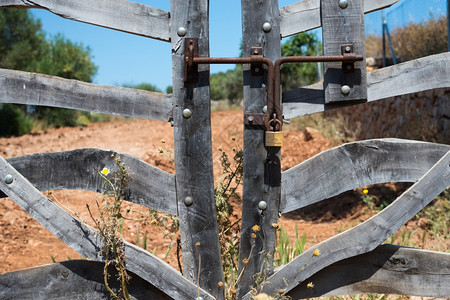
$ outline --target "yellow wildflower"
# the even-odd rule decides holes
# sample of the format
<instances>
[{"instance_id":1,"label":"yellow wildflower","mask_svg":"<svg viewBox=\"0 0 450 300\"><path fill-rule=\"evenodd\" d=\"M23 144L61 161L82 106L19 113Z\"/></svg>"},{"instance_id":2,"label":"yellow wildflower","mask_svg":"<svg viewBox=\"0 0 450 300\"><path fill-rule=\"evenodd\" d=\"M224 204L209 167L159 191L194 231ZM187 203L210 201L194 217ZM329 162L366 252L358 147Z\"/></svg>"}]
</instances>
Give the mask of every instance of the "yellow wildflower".
<instances>
[{"instance_id":1,"label":"yellow wildflower","mask_svg":"<svg viewBox=\"0 0 450 300\"><path fill-rule=\"evenodd\" d=\"M244 264L242 265L247 265L249 261L248 260L247 258L244 258L242 262Z\"/></svg>"},{"instance_id":2,"label":"yellow wildflower","mask_svg":"<svg viewBox=\"0 0 450 300\"><path fill-rule=\"evenodd\" d=\"M317 249L315 249L313 253L313 256L319 256L320 255L320 251Z\"/></svg>"},{"instance_id":3,"label":"yellow wildflower","mask_svg":"<svg viewBox=\"0 0 450 300\"><path fill-rule=\"evenodd\" d=\"M259 226L255 224L252 228L252 231L257 232L259 232L260 231L260 227Z\"/></svg>"},{"instance_id":4,"label":"yellow wildflower","mask_svg":"<svg viewBox=\"0 0 450 300\"><path fill-rule=\"evenodd\" d=\"M279 228L279 224L277 223L273 223L272 226L273 228L278 229Z\"/></svg>"},{"instance_id":5,"label":"yellow wildflower","mask_svg":"<svg viewBox=\"0 0 450 300\"><path fill-rule=\"evenodd\" d=\"M233 295L237 293L237 290L234 288L233 287L230 291L230 295L231 294Z\"/></svg>"},{"instance_id":6,"label":"yellow wildflower","mask_svg":"<svg viewBox=\"0 0 450 300\"><path fill-rule=\"evenodd\" d=\"M364 189L363 192L364 195L368 194L369 190L368 192L368 189Z\"/></svg>"},{"instance_id":7,"label":"yellow wildflower","mask_svg":"<svg viewBox=\"0 0 450 300\"><path fill-rule=\"evenodd\" d=\"M166 143L165 139L162 139L160 142L164 144L165 143Z\"/></svg>"},{"instance_id":8,"label":"yellow wildflower","mask_svg":"<svg viewBox=\"0 0 450 300\"><path fill-rule=\"evenodd\" d=\"M159 153L163 153L165 151L160 147L159 146L158 151Z\"/></svg>"},{"instance_id":9,"label":"yellow wildflower","mask_svg":"<svg viewBox=\"0 0 450 300\"><path fill-rule=\"evenodd\" d=\"M222 152L223 149L222 146L220 146L216 149L218 149L218 151Z\"/></svg>"},{"instance_id":10,"label":"yellow wildflower","mask_svg":"<svg viewBox=\"0 0 450 300\"><path fill-rule=\"evenodd\" d=\"M109 169L105 167L104 169L103 167L103 171L102 169L101 173L106 176L107 175L108 175L110 171L109 170Z\"/></svg>"},{"instance_id":11,"label":"yellow wildflower","mask_svg":"<svg viewBox=\"0 0 450 300\"><path fill-rule=\"evenodd\" d=\"M233 136L232 135L231 140L235 141L237 139L235 138L237 137Z\"/></svg>"},{"instance_id":12,"label":"yellow wildflower","mask_svg":"<svg viewBox=\"0 0 450 300\"><path fill-rule=\"evenodd\" d=\"M198 241L195 245L198 247L201 245L200 241L199 243Z\"/></svg>"},{"instance_id":13,"label":"yellow wildflower","mask_svg":"<svg viewBox=\"0 0 450 300\"><path fill-rule=\"evenodd\" d=\"M254 233L252 233L251 236L251 238L255 239L256 238L256 234Z\"/></svg>"},{"instance_id":14,"label":"yellow wildflower","mask_svg":"<svg viewBox=\"0 0 450 300\"><path fill-rule=\"evenodd\" d=\"M314 287L314 286L313 282L309 282L307 285L308 290L309 289L313 289Z\"/></svg>"},{"instance_id":15,"label":"yellow wildflower","mask_svg":"<svg viewBox=\"0 0 450 300\"><path fill-rule=\"evenodd\" d=\"M219 283L218 281L218 286L219 288L224 286L224 284L221 280Z\"/></svg>"}]
</instances>

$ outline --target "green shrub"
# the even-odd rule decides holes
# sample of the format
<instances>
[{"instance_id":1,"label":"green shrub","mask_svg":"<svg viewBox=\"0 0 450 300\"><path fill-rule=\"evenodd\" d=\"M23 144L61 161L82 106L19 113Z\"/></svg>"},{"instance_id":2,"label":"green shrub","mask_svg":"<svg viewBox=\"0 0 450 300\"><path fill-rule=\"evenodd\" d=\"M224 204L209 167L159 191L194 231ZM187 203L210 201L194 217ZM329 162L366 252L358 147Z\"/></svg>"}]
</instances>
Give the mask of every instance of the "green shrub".
<instances>
[{"instance_id":1,"label":"green shrub","mask_svg":"<svg viewBox=\"0 0 450 300\"><path fill-rule=\"evenodd\" d=\"M19 108L12 104L3 104L0 108L0 136L7 136L5 137L13 136L17 136L29 133L32 129L33 125L32 119L28 116Z\"/></svg>"}]
</instances>

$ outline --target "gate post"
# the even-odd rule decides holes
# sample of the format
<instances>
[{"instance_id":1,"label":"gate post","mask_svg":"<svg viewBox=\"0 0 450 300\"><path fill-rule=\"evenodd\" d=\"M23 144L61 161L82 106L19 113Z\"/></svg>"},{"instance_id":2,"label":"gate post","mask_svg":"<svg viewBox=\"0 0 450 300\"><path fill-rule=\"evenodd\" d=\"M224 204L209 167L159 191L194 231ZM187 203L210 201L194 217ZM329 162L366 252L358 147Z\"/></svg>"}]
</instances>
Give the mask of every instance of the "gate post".
<instances>
[{"instance_id":1,"label":"gate post","mask_svg":"<svg viewBox=\"0 0 450 300\"><path fill-rule=\"evenodd\" d=\"M223 280L221 257L215 206L211 135L210 101L209 88L209 65L199 65L199 83L184 83L184 37L198 38L200 56L209 57L209 51L208 0L171 0L171 34L173 69L173 111L177 202L180 225L183 260L183 275L193 282L197 283L197 277L200 273L200 286L207 291L217 292L217 283ZM199 271L199 252L200 248L201 266ZM219 299L223 299L223 295L219 295Z\"/></svg>"},{"instance_id":2,"label":"gate post","mask_svg":"<svg viewBox=\"0 0 450 300\"><path fill-rule=\"evenodd\" d=\"M241 235L239 259L239 274L243 268L242 259L250 257L238 289L239 299L248 292L253 282L252 275L260 271L261 266L264 262L269 276L272 272L273 252L276 240L276 229L271 225L277 222L279 209L281 171L279 157L280 147L271 147L268 154L264 146L264 139L265 129L258 126L244 125L244 168ZM278 0L270 0L266 1L242 1L242 16L243 50L244 56L250 56L252 47L262 47L263 56L275 61L281 55ZM263 113L263 109L267 102L267 71L264 76L253 76L249 66L244 66L244 114L255 113ZM263 240L258 237L252 241L251 235L253 225L258 225L260 229L259 233ZM264 211L259 208L259 204L267 203L267 207ZM267 253L270 260L265 261ZM253 250L251 244L255 243Z\"/></svg>"}]
</instances>

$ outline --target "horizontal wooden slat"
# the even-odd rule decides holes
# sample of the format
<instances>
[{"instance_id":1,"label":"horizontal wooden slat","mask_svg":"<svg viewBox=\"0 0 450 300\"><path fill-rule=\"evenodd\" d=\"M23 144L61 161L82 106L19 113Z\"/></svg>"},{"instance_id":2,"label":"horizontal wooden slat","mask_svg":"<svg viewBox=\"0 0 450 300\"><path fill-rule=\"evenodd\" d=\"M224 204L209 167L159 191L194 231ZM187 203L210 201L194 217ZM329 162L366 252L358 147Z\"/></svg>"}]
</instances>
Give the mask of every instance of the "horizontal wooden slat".
<instances>
[{"instance_id":1,"label":"horizontal wooden slat","mask_svg":"<svg viewBox=\"0 0 450 300\"><path fill-rule=\"evenodd\" d=\"M97 0L93 1L85 0L17 0L1 0L0 7L37 8L44 9L64 18L116 30L156 39L166 41L170 41L170 17L169 12L156 8L126 0Z\"/></svg>"},{"instance_id":2,"label":"horizontal wooden slat","mask_svg":"<svg viewBox=\"0 0 450 300\"><path fill-rule=\"evenodd\" d=\"M164 121L169 121L172 116L172 103L171 96L165 94L134 89L130 88L98 85L74 80L63 79L59 77L27 72L0 69L0 103L11 103L60 107L102 113L142 118Z\"/></svg>"},{"instance_id":3,"label":"horizontal wooden slat","mask_svg":"<svg viewBox=\"0 0 450 300\"><path fill-rule=\"evenodd\" d=\"M103 272L104 264L96 261L78 260L71 260L2 274L0 274L0 299L67 299L76 300L89 299L93 300L98 299L110 299L111 296L104 285ZM173 299L156 288L132 272L127 272L131 277L127 285L127 288L131 299ZM110 269L111 277L109 281L110 286L115 289L119 288L115 279L115 275L114 270Z\"/></svg>"},{"instance_id":4,"label":"horizontal wooden slat","mask_svg":"<svg viewBox=\"0 0 450 300\"><path fill-rule=\"evenodd\" d=\"M367 73L368 92L368 101L374 101L405 94L414 93L441 88L446 88L450 87L450 78L449 74L450 66L450 52L433 55L396 65L373 71ZM318 83L313 85L283 93L283 114L286 119L292 118L338 108L345 106L347 104L325 104L324 93L322 84Z\"/></svg>"},{"instance_id":5,"label":"horizontal wooden slat","mask_svg":"<svg viewBox=\"0 0 450 300\"><path fill-rule=\"evenodd\" d=\"M69 189L86 190L98 192L102 190L103 179L98 174L96 170L101 170L105 167L113 171L117 169L112 154L115 158L119 157L129 170L133 179L127 188L125 200L177 216L177 210L175 184L175 176L150 165L135 157L110 150L92 149L88 148L62 152L35 154L11 158L7 160L13 167L25 177L40 191L59 189ZM0 192L0 197L6 196Z\"/></svg>"},{"instance_id":6,"label":"horizontal wooden slat","mask_svg":"<svg viewBox=\"0 0 450 300\"><path fill-rule=\"evenodd\" d=\"M100 239L100 235L95 229L73 217L41 193L24 177L5 160L0 156L0 189L27 212L31 216L53 234L70 247L83 256L90 259L98 260L102 260L101 251L102 244ZM143 249L124 241L125 245L126 265L127 269L133 272L148 282L174 299L194 299L197 295L197 289L196 285L186 279L178 272L160 259ZM200 289L200 293L204 299L215 299L210 294ZM7 175L11 175L14 179L12 183L6 183L4 179Z\"/></svg>"},{"instance_id":7,"label":"horizontal wooden slat","mask_svg":"<svg viewBox=\"0 0 450 300\"><path fill-rule=\"evenodd\" d=\"M281 212L287 213L332 197L349 190L367 185L390 182L415 182L424 174L450 149L450 145L437 144L397 139L378 139L350 143L325 151L282 173L282 187Z\"/></svg>"},{"instance_id":8,"label":"horizontal wooden slat","mask_svg":"<svg viewBox=\"0 0 450 300\"><path fill-rule=\"evenodd\" d=\"M441 192L450 185L450 150L421 178L390 205L377 214L366 221L350 229L312 247L300 255L273 275L268 278L263 290L268 294L276 293L280 289L284 289L287 293L299 284L326 267L341 260L372 251L396 231L435 198ZM318 248L320 256L313 256L313 252ZM249 293L243 299L249 299ZM445 297L449 295L441 295Z\"/></svg>"},{"instance_id":9,"label":"horizontal wooden slat","mask_svg":"<svg viewBox=\"0 0 450 300\"><path fill-rule=\"evenodd\" d=\"M322 23L320 9L320 0L304 0L287 6L280 8L280 29L282 37L286 37L320 27ZM399 1L397 0L364 0L364 13L368 13L388 7Z\"/></svg>"},{"instance_id":10,"label":"horizontal wooden slat","mask_svg":"<svg viewBox=\"0 0 450 300\"><path fill-rule=\"evenodd\" d=\"M409 295L435 297L447 297L450 293L450 253L444 253L387 245L383 245L370 252L338 262L322 270L295 287L289 294L294 299L301 299L313 297L376 293L383 294ZM314 288L309 290L306 286L310 282L314 282Z\"/></svg>"}]
</instances>

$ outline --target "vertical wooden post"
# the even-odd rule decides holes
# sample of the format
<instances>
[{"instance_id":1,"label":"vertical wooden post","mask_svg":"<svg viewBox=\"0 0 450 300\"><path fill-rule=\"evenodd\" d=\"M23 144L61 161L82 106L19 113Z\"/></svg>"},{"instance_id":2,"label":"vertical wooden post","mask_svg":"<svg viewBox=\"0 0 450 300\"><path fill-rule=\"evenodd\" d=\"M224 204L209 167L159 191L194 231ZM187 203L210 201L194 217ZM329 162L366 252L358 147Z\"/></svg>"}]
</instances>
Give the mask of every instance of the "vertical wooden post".
<instances>
[{"instance_id":1,"label":"vertical wooden post","mask_svg":"<svg viewBox=\"0 0 450 300\"><path fill-rule=\"evenodd\" d=\"M279 156L280 148L272 147L268 153L264 146L264 128L256 126L246 125L244 129L244 169L242 215L242 222L239 259L240 257L239 270L242 271L243 267L242 260L251 254L238 290L239 299L248 292L253 282L252 276L260 270L264 262L269 276L272 271L272 260L276 239L276 231L272 224L277 222L278 217L280 193L280 163ZM250 56L251 47L262 47L264 56L274 61L280 57L280 37L278 0L258 1L242 1L243 50L244 56ZM267 76L252 76L249 66L244 66L244 113L262 113L264 107L267 103ZM253 225L261 227L256 239L252 241L251 234ZM259 209L258 204L262 201L267 202L267 209L263 210ZM263 25L267 22L266 29L270 26L270 31L264 30Z\"/></svg>"},{"instance_id":2,"label":"vertical wooden post","mask_svg":"<svg viewBox=\"0 0 450 300\"><path fill-rule=\"evenodd\" d=\"M209 56L209 29L208 22L209 0L171 0L171 34L173 69L173 85L174 109L173 113L175 149L176 186L181 235L184 276L193 282L197 282L198 268L199 264L197 243L200 243L201 264L200 271L200 285L203 289L217 293L217 283L223 280L222 266L215 207L212 154L209 82L209 65L199 65L199 83L184 83L184 37L198 38L199 56ZM180 27L184 27L186 34L180 36L176 33Z\"/></svg>"},{"instance_id":3,"label":"vertical wooden post","mask_svg":"<svg viewBox=\"0 0 450 300\"><path fill-rule=\"evenodd\" d=\"M352 52L359 55L364 55L365 50L364 13L362 0L349 0L345 1L333 0L321 0L321 7L324 56L330 56L345 54L345 48L351 49L347 52ZM347 66L340 63L324 63L324 79L325 103L348 101L357 101L359 102L367 100L367 87L366 64L365 60L354 63L354 72L346 72L349 70L344 70ZM344 52L342 47L346 45L351 48L344 47Z\"/></svg>"}]
</instances>

